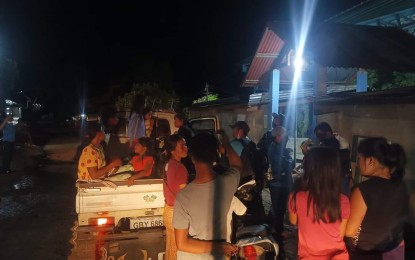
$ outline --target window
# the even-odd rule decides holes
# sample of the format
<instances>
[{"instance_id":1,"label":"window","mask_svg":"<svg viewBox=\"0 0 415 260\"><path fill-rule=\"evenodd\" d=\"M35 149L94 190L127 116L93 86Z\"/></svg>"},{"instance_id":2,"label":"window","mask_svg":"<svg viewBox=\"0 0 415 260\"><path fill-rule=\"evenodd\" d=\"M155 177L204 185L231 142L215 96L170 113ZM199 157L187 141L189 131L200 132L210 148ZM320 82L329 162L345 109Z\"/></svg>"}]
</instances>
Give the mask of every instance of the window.
<instances>
[{"instance_id":1,"label":"window","mask_svg":"<svg viewBox=\"0 0 415 260\"><path fill-rule=\"evenodd\" d=\"M216 123L214 119L212 118L206 118L202 119L195 119L190 122L190 124L195 133L204 132L210 132L214 133L216 130L216 126L215 128Z\"/></svg>"}]
</instances>

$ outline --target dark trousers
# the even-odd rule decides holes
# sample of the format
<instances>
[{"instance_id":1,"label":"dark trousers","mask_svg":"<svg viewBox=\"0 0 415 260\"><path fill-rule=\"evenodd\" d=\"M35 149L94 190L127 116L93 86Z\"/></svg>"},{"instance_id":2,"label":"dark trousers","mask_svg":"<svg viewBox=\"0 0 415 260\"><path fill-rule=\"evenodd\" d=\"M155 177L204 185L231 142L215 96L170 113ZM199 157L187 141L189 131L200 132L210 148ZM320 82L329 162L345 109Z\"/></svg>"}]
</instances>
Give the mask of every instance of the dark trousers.
<instances>
[{"instance_id":1,"label":"dark trousers","mask_svg":"<svg viewBox=\"0 0 415 260\"><path fill-rule=\"evenodd\" d=\"M12 159L14 151L15 143L13 142L2 141L3 159L2 172L10 171L10 166Z\"/></svg>"},{"instance_id":2,"label":"dark trousers","mask_svg":"<svg viewBox=\"0 0 415 260\"><path fill-rule=\"evenodd\" d=\"M276 182L269 182L270 197L271 195L272 220L273 226L276 232L276 236L280 236L284 229L284 218L287 208L287 204L290 191L290 187L287 187Z\"/></svg>"}]
</instances>

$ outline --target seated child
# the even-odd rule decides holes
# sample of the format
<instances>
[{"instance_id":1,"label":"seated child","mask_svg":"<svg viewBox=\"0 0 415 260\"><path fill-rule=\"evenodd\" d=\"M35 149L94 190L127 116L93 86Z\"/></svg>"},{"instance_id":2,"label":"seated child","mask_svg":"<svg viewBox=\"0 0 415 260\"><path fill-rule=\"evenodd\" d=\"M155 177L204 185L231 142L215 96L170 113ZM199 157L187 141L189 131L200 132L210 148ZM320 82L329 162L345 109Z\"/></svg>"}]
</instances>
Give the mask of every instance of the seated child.
<instances>
[{"instance_id":1,"label":"seated child","mask_svg":"<svg viewBox=\"0 0 415 260\"><path fill-rule=\"evenodd\" d=\"M129 163L133 165L134 170L134 174L128 178L128 187L134 184L134 180L147 177L151 177L150 176L152 172L155 161L154 160L154 143L152 139L148 137L140 137L134 147L134 151L136 155L132 157L131 161Z\"/></svg>"}]
</instances>

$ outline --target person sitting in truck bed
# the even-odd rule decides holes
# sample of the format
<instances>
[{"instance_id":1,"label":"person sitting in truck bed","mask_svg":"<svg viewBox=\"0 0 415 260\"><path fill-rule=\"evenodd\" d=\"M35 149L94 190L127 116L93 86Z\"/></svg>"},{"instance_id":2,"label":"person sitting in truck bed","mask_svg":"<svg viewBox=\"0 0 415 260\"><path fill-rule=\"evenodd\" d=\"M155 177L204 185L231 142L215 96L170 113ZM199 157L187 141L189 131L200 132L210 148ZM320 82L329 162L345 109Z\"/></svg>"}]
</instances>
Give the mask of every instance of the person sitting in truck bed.
<instances>
[{"instance_id":1,"label":"person sitting in truck bed","mask_svg":"<svg viewBox=\"0 0 415 260\"><path fill-rule=\"evenodd\" d=\"M104 140L105 136L104 132L101 129L101 125L98 123L92 123L88 125L87 134L87 139L89 140L89 144L83 149L78 163L78 178L82 180L91 180L99 178L105 175L114 168L120 167L122 163L120 159L115 159L110 163L107 166L104 153L101 143Z\"/></svg>"},{"instance_id":2,"label":"person sitting in truck bed","mask_svg":"<svg viewBox=\"0 0 415 260\"><path fill-rule=\"evenodd\" d=\"M152 139L148 137L140 137L134 147L135 156L133 156L130 162L134 169L134 173L128 180L128 187L134 184L134 180L142 178L150 177L152 172L155 161L154 160L154 143Z\"/></svg>"}]
</instances>

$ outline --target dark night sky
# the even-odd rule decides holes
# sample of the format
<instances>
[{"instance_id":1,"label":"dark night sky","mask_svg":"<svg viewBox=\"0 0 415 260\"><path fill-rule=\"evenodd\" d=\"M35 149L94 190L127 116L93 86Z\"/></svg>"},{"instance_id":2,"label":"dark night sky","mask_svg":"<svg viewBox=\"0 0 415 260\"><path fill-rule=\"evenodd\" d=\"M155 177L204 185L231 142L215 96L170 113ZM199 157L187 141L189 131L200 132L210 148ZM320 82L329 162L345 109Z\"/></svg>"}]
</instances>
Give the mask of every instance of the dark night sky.
<instances>
[{"instance_id":1,"label":"dark night sky","mask_svg":"<svg viewBox=\"0 0 415 260\"><path fill-rule=\"evenodd\" d=\"M300 0L247 0L193 1L188 0L162 1L97 1L76 0L68 1L44 0L39 1L19 0L0 4L0 54L16 60L19 67L19 74L18 88L34 96L39 95L45 99L70 89L73 98L85 89L90 96L98 93L111 84L126 84L132 79L127 77L140 70L143 81L148 77L146 67L156 68L161 71L171 71L173 81L169 83L178 92L197 96L207 82L223 90L233 90L241 84L238 63L254 54L267 20L291 20L290 4L299 7ZM323 20L362 1L344 1L320 0L317 8L315 20ZM46 88L48 92L41 92Z\"/></svg>"}]
</instances>

